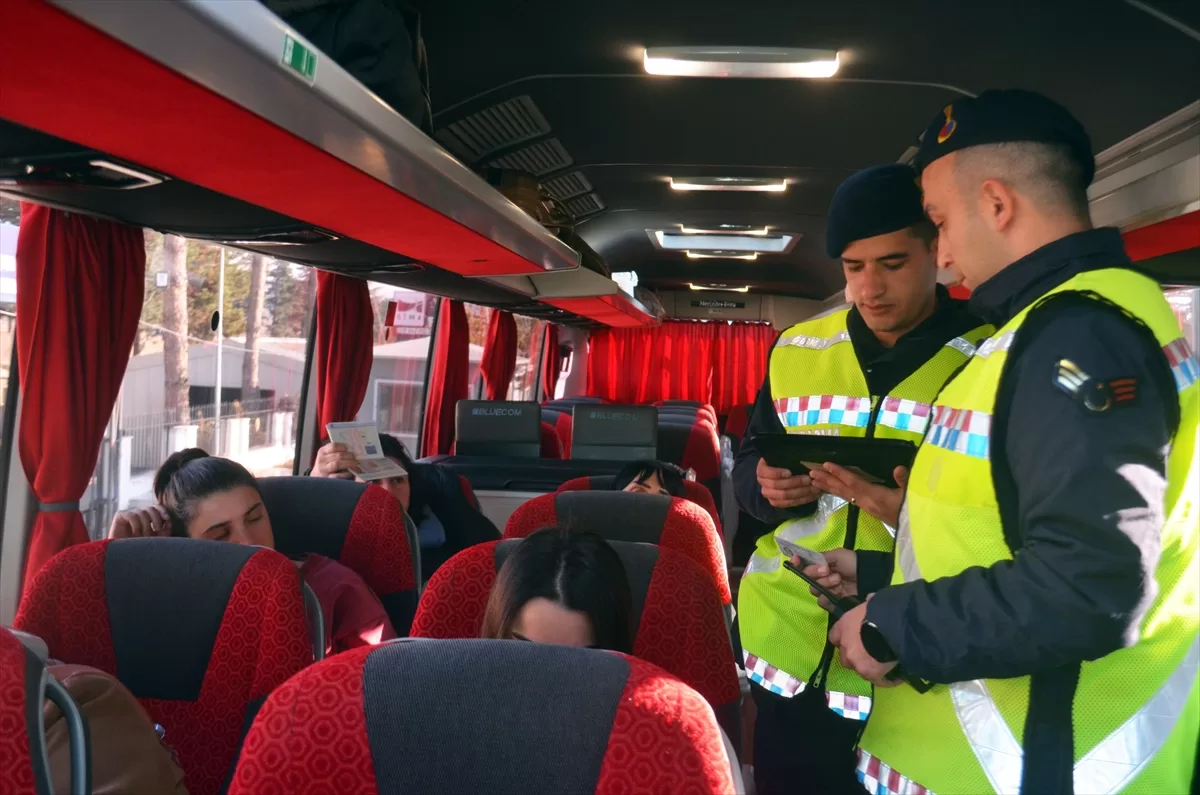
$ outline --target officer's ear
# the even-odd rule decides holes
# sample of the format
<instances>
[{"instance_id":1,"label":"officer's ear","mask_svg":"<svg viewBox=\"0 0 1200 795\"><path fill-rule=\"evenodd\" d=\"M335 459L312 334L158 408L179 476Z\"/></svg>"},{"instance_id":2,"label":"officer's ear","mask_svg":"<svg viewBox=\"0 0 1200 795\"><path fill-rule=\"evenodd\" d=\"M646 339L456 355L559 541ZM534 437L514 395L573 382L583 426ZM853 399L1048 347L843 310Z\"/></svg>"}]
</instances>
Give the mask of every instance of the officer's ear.
<instances>
[{"instance_id":1,"label":"officer's ear","mask_svg":"<svg viewBox=\"0 0 1200 795\"><path fill-rule=\"evenodd\" d=\"M985 223L994 231L998 233L1010 232L1015 220L1017 195L1010 186L998 179L984 179L980 184L977 199L979 212Z\"/></svg>"}]
</instances>

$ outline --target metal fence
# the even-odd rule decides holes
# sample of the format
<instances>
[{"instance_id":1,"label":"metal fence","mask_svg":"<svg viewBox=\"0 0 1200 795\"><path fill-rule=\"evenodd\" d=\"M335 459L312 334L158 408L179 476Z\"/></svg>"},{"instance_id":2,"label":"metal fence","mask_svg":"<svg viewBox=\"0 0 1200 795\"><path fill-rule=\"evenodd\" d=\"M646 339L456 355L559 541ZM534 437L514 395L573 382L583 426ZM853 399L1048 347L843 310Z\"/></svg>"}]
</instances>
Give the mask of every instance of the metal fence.
<instances>
[{"instance_id":1,"label":"metal fence","mask_svg":"<svg viewBox=\"0 0 1200 795\"><path fill-rule=\"evenodd\" d=\"M180 425L175 411L164 411L131 416L126 415L121 417L118 435L131 437L131 471L136 474L157 469L168 454L171 429ZM271 418L274 413L285 408L274 398L245 401L224 402L221 406L219 415L221 420L236 418L248 419L250 425L249 446L253 448L291 443L292 439L274 439ZM225 434L221 439L220 450L215 447L217 432L217 413L215 404L191 405L188 424L197 426L196 445L216 455L228 454L232 440Z\"/></svg>"}]
</instances>

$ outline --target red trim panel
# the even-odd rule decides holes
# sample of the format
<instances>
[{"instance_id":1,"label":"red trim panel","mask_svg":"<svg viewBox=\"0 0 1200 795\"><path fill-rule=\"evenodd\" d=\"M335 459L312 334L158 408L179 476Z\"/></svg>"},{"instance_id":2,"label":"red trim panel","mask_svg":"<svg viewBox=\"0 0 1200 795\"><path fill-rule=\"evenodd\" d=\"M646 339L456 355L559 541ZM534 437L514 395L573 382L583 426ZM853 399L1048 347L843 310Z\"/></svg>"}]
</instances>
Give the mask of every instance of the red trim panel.
<instances>
[{"instance_id":1,"label":"red trim panel","mask_svg":"<svg viewBox=\"0 0 1200 795\"><path fill-rule=\"evenodd\" d=\"M0 5L0 52L9 68L0 68L0 117L376 246L467 276L544 272L537 265L173 71L40 0L4 0Z\"/></svg>"},{"instance_id":2,"label":"red trim panel","mask_svg":"<svg viewBox=\"0 0 1200 795\"><path fill-rule=\"evenodd\" d=\"M1164 221L1130 231L1124 234L1124 240L1127 253L1133 261L1140 261L1193 248L1200 247L1200 209Z\"/></svg>"},{"instance_id":3,"label":"red trim panel","mask_svg":"<svg viewBox=\"0 0 1200 795\"><path fill-rule=\"evenodd\" d=\"M573 298L549 299L539 299L544 303L613 327L649 327L659 325L659 321L642 310L628 298L619 293L613 295Z\"/></svg>"}]
</instances>

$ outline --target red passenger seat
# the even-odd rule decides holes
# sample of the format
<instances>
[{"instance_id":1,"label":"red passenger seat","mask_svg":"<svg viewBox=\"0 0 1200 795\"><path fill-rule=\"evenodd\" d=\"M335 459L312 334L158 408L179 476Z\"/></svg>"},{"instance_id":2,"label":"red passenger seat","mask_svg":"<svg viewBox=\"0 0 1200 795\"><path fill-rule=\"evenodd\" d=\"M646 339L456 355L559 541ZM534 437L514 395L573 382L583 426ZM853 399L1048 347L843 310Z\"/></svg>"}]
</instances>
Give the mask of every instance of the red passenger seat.
<instances>
[{"instance_id":1,"label":"red passenger seat","mask_svg":"<svg viewBox=\"0 0 1200 795\"><path fill-rule=\"evenodd\" d=\"M725 435L729 436L740 441L745 434L748 427L750 416L754 406L745 405L732 407L725 426Z\"/></svg>"},{"instance_id":2,"label":"red passenger seat","mask_svg":"<svg viewBox=\"0 0 1200 795\"><path fill-rule=\"evenodd\" d=\"M479 510L480 506L477 497L474 492L473 487L468 478L462 475L457 475L461 490L468 504L474 509Z\"/></svg>"},{"instance_id":3,"label":"red passenger seat","mask_svg":"<svg viewBox=\"0 0 1200 795\"><path fill-rule=\"evenodd\" d=\"M560 460L564 458L563 450L556 427L549 422L543 420L541 423L541 458L549 460Z\"/></svg>"},{"instance_id":4,"label":"red passenger seat","mask_svg":"<svg viewBox=\"0 0 1200 795\"><path fill-rule=\"evenodd\" d=\"M379 598L398 634L406 636L417 603L420 547L416 539L416 527L405 515L398 501L384 488L333 478L291 477L259 478L259 488L275 534L275 549L290 557L313 553L334 559L357 573Z\"/></svg>"},{"instance_id":5,"label":"red passenger seat","mask_svg":"<svg viewBox=\"0 0 1200 795\"><path fill-rule=\"evenodd\" d=\"M574 531L590 531L610 541L650 543L682 553L697 563L709 576L718 589L723 606L732 604L722 542L707 511L689 500L651 495L608 491L564 491L540 496L526 502L511 515L504 532L504 538L522 538L548 526L561 526Z\"/></svg>"},{"instance_id":6,"label":"red passenger seat","mask_svg":"<svg viewBox=\"0 0 1200 795\"><path fill-rule=\"evenodd\" d=\"M53 774L47 767L49 750L43 720L44 701L49 698L59 705L69 725L86 740L87 723L70 694L50 676L43 661L10 631L0 627L0 792L4 795L52 795ZM71 745L72 762L82 761L80 768L71 767L72 791L90 786L89 756L86 750Z\"/></svg>"},{"instance_id":7,"label":"red passenger seat","mask_svg":"<svg viewBox=\"0 0 1200 795\"><path fill-rule=\"evenodd\" d=\"M420 795L442 793L613 795L730 795L741 784L710 708L696 692L652 664L614 653L542 644L479 640L409 641L343 653L303 671L270 696L250 731L229 795ZM440 578L452 561L434 576Z\"/></svg>"},{"instance_id":8,"label":"red passenger seat","mask_svg":"<svg viewBox=\"0 0 1200 795\"><path fill-rule=\"evenodd\" d=\"M141 701L154 721L165 728L165 740L178 754L190 795L215 795L222 790L236 761L243 733L268 693L314 660L297 566L283 555L267 549L211 541L169 538L95 542L71 547L52 558L35 577L21 603L14 626L44 639L52 659L94 667L115 676Z\"/></svg>"},{"instance_id":9,"label":"red passenger seat","mask_svg":"<svg viewBox=\"0 0 1200 795\"><path fill-rule=\"evenodd\" d=\"M562 451L562 458L569 459L571 455L571 447L573 423L573 416L570 409L562 410L550 407L544 407L542 411L543 424L553 427Z\"/></svg>"},{"instance_id":10,"label":"red passenger seat","mask_svg":"<svg viewBox=\"0 0 1200 795\"><path fill-rule=\"evenodd\" d=\"M711 493L707 487L694 481L684 480L683 485L685 493L685 499L698 505L706 510L712 519L718 533L723 536L722 528L717 508ZM561 485L557 490L558 492L577 491L612 491L614 476L591 476L572 479Z\"/></svg>"},{"instance_id":11,"label":"red passenger seat","mask_svg":"<svg viewBox=\"0 0 1200 795\"><path fill-rule=\"evenodd\" d=\"M724 620L720 595L705 572L686 556L674 550L641 543L611 542L623 562L630 584L636 630L633 654L664 669L700 692L716 710L720 724L735 742L740 735L740 693L736 666ZM455 555L436 572L426 587L413 624L412 636L439 639L480 637L487 600L499 570L520 541L511 539L474 546Z\"/></svg>"}]
</instances>

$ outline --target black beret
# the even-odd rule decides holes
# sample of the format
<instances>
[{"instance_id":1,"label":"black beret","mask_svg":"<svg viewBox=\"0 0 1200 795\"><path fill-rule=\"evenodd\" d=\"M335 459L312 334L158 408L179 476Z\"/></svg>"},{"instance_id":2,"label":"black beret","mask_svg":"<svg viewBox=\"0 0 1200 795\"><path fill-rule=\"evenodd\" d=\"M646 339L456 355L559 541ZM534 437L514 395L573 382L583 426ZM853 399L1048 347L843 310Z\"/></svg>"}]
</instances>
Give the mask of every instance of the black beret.
<instances>
[{"instance_id":1,"label":"black beret","mask_svg":"<svg viewBox=\"0 0 1200 795\"><path fill-rule=\"evenodd\" d=\"M979 145L1013 142L1033 142L1065 145L1081 166L1085 187L1091 183L1096 168L1090 138L1081 124L1067 109L1043 95L1028 90L988 90L975 98L961 98L943 108L926 130L913 164L918 173L940 157L955 151Z\"/></svg>"},{"instance_id":2,"label":"black beret","mask_svg":"<svg viewBox=\"0 0 1200 795\"><path fill-rule=\"evenodd\" d=\"M920 189L918 185L916 172L906 164L887 164L868 168L858 172L844 181L834 194L827 217L826 248L829 258L839 258L847 246L852 242L905 229L925 220Z\"/></svg>"}]
</instances>

